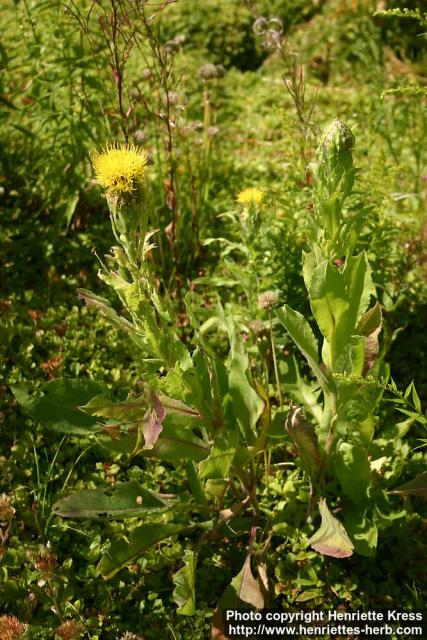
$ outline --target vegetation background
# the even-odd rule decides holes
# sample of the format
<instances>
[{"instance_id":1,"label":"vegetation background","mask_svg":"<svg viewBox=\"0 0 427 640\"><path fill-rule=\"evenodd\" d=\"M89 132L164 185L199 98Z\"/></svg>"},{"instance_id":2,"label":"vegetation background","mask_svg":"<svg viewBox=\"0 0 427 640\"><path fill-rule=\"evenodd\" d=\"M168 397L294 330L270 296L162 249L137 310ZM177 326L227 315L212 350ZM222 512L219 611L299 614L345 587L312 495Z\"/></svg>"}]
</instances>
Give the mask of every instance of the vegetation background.
<instances>
[{"instance_id":1,"label":"vegetation background","mask_svg":"<svg viewBox=\"0 0 427 640\"><path fill-rule=\"evenodd\" d=\"M384 315L382 348L398 388L405 390L413 379L420 398L426 398L427 298L425 253L427 178L426 63L426 14L423 0L405 3L412 15L382 15L403 5L395 0L184 0L162 3L109 0L0 0L0 203L1 313L0 356L0 492L4 494L0 519L0 613L28 624L30 638L146 638L209 638L215 603L244 560L244 543L231 543L227 535L205 550L197 572L197 609L194 617L177 616L171 577L181 565L186 541L178 536L147 550L146 555L105 583L94 570L109 537L126 535L131 522L69 521L52 516L51 505L71 489L107 487L128 480L138 480L148 489L173 494L182 492L184 469L162 461L154 464L142 455L124 459L90 441L62 435L25 416L9 386L29 382L36 386L59 377L94 378L117 390L138 388L141 372L127 338L77 299L76 288L83 287L105 295L93 249L102 256L113 242L107 207L93 179L89 153L113 140L141 145L149 152L152 226L159 229L152 263L160 289L167 292L180 317L183 336L189 331L183 305L183 291L191 289L199 299L201 319L209 318L215 295L239 318L245 305L243 273L211 238L233 238L233 228L224 213L235 208L237 193L254 186L265 192L264 219L252 260L261 289L279 289L281 301L310 315L299 262L307 241L303 222L312 202L309 163L313 161L318 132L330 119L343 119L356 135L355 162L360 170L353 199L370 210L360 243L368 252ZM275 523L268 563L274 606L421 607L426 597L425 503L422 498L396 497L407 510L383 535L375 555L355 556L344 565L332 560L328 571L318 555L295 544L283 513L301 500L299 483L286 487L287 478L279 473L261 498ZM423 469L422 428L405 425L392 405L383 404L380 413L393 462L389 482L404 482ZM283 358L299 357L283 332L278 341ZM21 637L10 621L1 638Z\"/></svg>"}]
</instances>

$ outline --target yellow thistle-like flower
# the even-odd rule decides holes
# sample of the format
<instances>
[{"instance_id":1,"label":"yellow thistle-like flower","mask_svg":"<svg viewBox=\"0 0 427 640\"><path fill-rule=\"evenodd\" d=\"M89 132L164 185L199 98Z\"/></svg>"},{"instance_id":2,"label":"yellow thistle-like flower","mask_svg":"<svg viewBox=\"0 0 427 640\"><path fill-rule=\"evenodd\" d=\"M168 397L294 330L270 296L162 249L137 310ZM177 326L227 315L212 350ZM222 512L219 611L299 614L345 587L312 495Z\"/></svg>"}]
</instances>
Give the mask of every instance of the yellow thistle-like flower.
<instances>
[{"instance_id":1,"label":"yellow thistle-like flower","mask_svg":"<svg viewBox=\"0 0 427 640\"><path fill-rule=\"evenodd\" d=\"M247 188L240 192L237 197L237 202L240 204L245 204L247 205L253 203L259 204L263 201L264 193L260 189L251 187L252 188Z\"/></svg>"},{"instance_id":2,"label":"yellow thistle-like flower","mask_svg":"<svg viewBox=\"0 0 427 640\"><path fill-rule=\"evenodd\" d=\"M100 152L96 151L92 152L91 159L96 175L98 183L107 190L110 195L118 195L132 192L137 186L145 180L147 172L147 155L145 151L132 144L128 144L118 145L114 144L108 146Z\"/></svg>"}]
</instances>

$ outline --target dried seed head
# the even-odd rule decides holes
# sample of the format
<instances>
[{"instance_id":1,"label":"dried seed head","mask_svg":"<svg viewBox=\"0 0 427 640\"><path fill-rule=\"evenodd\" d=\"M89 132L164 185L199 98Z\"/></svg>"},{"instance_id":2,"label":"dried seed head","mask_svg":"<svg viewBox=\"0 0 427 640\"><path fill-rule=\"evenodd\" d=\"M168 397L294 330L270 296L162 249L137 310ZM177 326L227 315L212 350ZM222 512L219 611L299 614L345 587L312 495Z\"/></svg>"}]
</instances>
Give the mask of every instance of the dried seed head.
<instances>
[{"instance_id":1,"label":"dried seed head","mask_svg":"<svg viewBox=\"0 0 427 640\"><path fill-rule=\"evenodd\" d=\"M203 123L200 121L191 121L182 128L182 132L186 135L190 135L203 129Z\"/></svg>"},{"instance_id":2,"label":"dried seed head","mask_svg":"<svg viewBox=\"0 0 427 640\"><path fill-rule=\"evenodd\" d=\"M64 640L74 640L78 639L82 635L83 629L82 625L79 623L71 620L63 623L57 628L56 633L58 636Z\"/></svg>"},{"instance_id":3,"label":"dried seed head","mask_svg":"<svg viewBox=\"0 0 427 640\"><path fill-rule=\"evenodd\" d=\"M221 65L216 65L211 63L207 63L201 67L198 74L200 78L204 80L208 80L218 78L222 78L225 73L225 68Z\"/></svg>"},{"instance_id":4,"label":"dried seed head","mask_svg":"<svg viewBox=\"0 0 427 640\"><path fill-rule=\"evenodd\" d=\"M164 50L168 53L175 53L179 51L180 47L179 43L175 40L169 40L171 41L167 41L164 45Z\"/></svg>"},{"instance_id":5,"label":"dried seed head","mask_svg":"<svg viewBox=\"0 0 427 640\"><path fill-rule=\"evenodd\" d=\"M8 524L12 520L15 510L12 506L10 502L10 498L5 494L0 495L0 524Z\"/></svg>"},{"instance_id":6,"label":"dried seed head","mask_svg":"<svg viewBox=\"0 0 427 640\"><path fill-rule=\"evenodd\" d=\"M275 31L280 34L283 33L283 23L281 19L277 17L271 17L268 22L268 28Z\"/></svg>"},{"instance_id":7,"label":"dried seed head","mask_svg":"<svg viewBox=\"0 0 427 640\"><path fill-rule=\"evenodd\" d=\"M270 49L274 49L278 48L281 43L282 38L280 33L273 29L268 29L264 35L264 39L263 43L265 48Z\"/></svg>"},{"instance_id":8,"label":"dried seed head","mask_svg":"<svg viewBox=\"0 0 427 640\"><path fill-rule=\"evenodd\" d=\"M259 307L262 309L272 309L278 302L279 297L277 293L272 291L267 291L259 295Z\"/></svg>"},{"instance_id":9,"label":"dried seed head","mask_svg":"<svg viewBox=\"0 0 427 640\"><path fill-rule=\"evenodd\" d=\"M22 640L26 637L28 626L20 622L17 618L13 616L4 615L0 617L0 640Z\"/></svg>"},{"instance_id":10,"label":"dried seed head","mask_svg":"<svg viewBox=\"0 0 427 640\"><path fill-rule=\"evenodd\" d=\"M249 323L249 328L253 333L257 335L263 332L265 328L263 322L259 320L254 320Z\"/></svg>"},{"instance_id":11,"label":"dried seed head","mask_svg":"<svg viewBox=\"0 0 427 640\"><path fill-rule=\"evenodd\" d=\"M147 67L148 68L143 69L142 73L141 74L142 79L145 80L151 79L153 77L153 73L151 69Z\"/></svg>"},{"instance_id":12,"label":"dried seed head","mask_svg":"<svg viewBox=\"0 0 427 640\"><path fill-rule=\"evenodd\" d=\"M282 36L283 32L283 23L278 17L266 18L262 16L256 19L253 25L253 30L257 36L261 36L263 39L263 45L267 48L276 48L280 46L283 38Z\"/></svg>"},{"instance_id":13,"label":"dried seed head","mask_svg":"<svg viewBox=\"0 0 427 640\"><path fill-rule=\"evenodd\" d=\"M51 573L55 569L57 565L57 561L56 556L52 553L46 548L42 548L40 553L34 560L34 567L43 573Z\"/></svg>"},{"instance_id":14,"label":"dried seed head","mask_svg":"<svg viewBox=\"0 0 427 640\"><path fill-rule=\"evenodd\" d=\"M268 21L265 17L261 16L254 21L253 26L253 31L254 31L256 35L262 35L267 30L268 26Z\"/></svg>"},{"instance_id":15,"label":"dried seed head","mask_svg":"<svg viewBox=\"0 0 427 640\"><path fill-rule=\"evenodd\" d=\"M180 102L180 98L179 94L175 91L168 91L166 95L164 95L162 100L165 105L167 104L172 105L176 105Z\"/></svg>"},{"instance_id":16,"label":"dried seed head","mask_svg":"<svg viewBox=\"0 0 427 640\"><path fill-rule=\"evenodd\" d=\"M209 137L213 137L217 135L219 132L219 128L214 126L210 126L207 131Z\"/></svg>"},{"instance_id":17,"label":"dried seed head","mask_svg":"<svg viewBox=\"0 0 427 640\"><path fill-rule=\"evenodd\" d=\"M138 100L140 98L141 94L138 88L136 87L132 87L129 92L130 97L134 100Z\"/></svg>"},{"instance_id":18,"label":"dried seed head","mask_svg":"<svg viewBox=\"0 0 427 640\"><path fill-rule=\"evenodd\" d=\"M135 144L140 145L141 145L145 142L146 138L146 135L144 131L140 129L138 129L134 132L133 136Z\"/></svg>"}]
</instances>

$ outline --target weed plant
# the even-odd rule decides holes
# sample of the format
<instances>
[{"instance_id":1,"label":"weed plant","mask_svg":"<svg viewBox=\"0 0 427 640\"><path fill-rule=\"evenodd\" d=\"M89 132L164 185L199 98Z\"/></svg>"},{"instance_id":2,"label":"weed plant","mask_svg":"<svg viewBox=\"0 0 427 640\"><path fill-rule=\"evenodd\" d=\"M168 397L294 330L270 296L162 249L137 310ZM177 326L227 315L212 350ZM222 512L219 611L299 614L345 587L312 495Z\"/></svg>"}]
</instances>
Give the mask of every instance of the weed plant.
<instances>
[{"instance_id":1,"label":"weed plant","mask_svg":"<svg viewBox=\"0 0 427 640\"><path fill-rule=\"evenodd\" d=\"M425 413L425 224L422 218L426 200L425 37L423 4L375 14L378 3L341 0L281 2L163 3L21 1L1 3L0 148L1 279L0 548L0 638L194 638L223 637L221 610L227 606L295 608L420 609L425 601Z\"/></svg>"}]
</instances>

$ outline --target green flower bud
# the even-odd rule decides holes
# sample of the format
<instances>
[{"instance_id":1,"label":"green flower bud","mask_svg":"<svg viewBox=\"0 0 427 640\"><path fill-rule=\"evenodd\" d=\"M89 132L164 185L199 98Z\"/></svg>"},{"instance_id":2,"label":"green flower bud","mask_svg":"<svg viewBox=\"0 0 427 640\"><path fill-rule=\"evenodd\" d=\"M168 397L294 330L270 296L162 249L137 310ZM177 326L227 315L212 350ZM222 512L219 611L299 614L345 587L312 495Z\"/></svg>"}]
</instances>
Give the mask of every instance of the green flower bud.
<instances>
[{"instance_id":1,"label":"green flower bud","mask_svg":"<svg viewBox=\"0 0 427 640\"><path fill-rule=\"evenodd\" d=\"M335 189L343 176L352 169L353 162L352 151L355 140L353 133L345 123L339 120L335 120L327 126L323 133L318 147L316 153L315 176L325 183L331 188Z\"/></svg>"}]
</instances>

